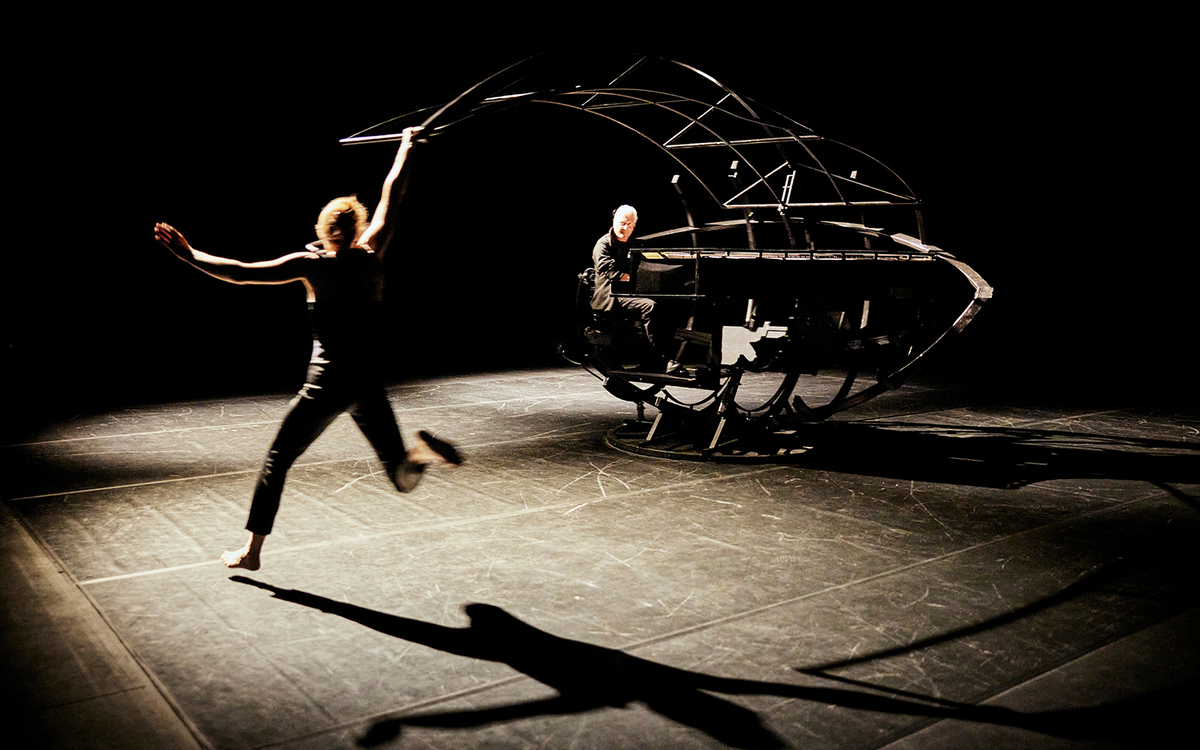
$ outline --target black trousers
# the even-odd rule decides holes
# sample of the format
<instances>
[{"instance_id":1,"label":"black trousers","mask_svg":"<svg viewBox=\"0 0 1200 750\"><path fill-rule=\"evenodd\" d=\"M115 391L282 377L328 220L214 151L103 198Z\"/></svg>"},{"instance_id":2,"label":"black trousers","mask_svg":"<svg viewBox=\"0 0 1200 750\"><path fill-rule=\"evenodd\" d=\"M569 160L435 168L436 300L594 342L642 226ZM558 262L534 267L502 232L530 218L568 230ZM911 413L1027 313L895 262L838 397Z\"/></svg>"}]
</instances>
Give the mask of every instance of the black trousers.
<instances>
[{"instance_id":1,"label":"black trousers","mask_svg":"<svg viewBox=\"0 0 1200 750\"><path fill-rule=\"evenodd\" d=\"M656 352L663 339L658 330L659 326L654 316L656 305L654 300L648 298L632 297L623 297L614 299L614 309L620 309L623 315L632 319L637 319L641 320L645 329L647 338Z\"/></svg>"},{"instance_id":2,"label":"black trousers","mask_svg":"<svg viewBox=\"0 0 1200 750\"><path fill-rule=\"evenodd\" d=\"M336 363L329 361L320 342L315 340L305 384L291 403L261 469L253 496L246 529L256 534L268 535L273 527L287 473L294 463L341 413L348 411L391 476L407 455L400 431L385 390L380 368L367 357L344 359Z\"/></svg>"}]
</instances>

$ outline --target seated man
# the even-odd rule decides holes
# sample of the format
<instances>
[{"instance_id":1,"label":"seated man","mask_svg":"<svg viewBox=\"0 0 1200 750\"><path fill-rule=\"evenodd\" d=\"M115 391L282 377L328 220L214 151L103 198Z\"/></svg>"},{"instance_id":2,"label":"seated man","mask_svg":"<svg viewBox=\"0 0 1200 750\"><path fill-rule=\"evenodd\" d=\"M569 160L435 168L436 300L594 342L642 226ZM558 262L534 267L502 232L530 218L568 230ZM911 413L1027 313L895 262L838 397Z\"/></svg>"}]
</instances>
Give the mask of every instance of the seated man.
<instances>
[{"instance_id":1,"label":"seated man","mask_svg":"<svg viewBox=\"0 0 1200 750\"><path fill-rule=\"evenodd\" d=\"M655 301L649 298L631 297L616 297L613 293L613 283L630 280L631 267L629 242L638 219L637 210L628 205L621 205L614 211L612 228L596 242L592 253L595 272L595 280L591 306L594 311L609 312L616 310L629 317L640 320L643 324L647 338L657 358L660 354L660 347L670 342L660 341L661 336L653 320Z\"/></svg>"}]
</instances>

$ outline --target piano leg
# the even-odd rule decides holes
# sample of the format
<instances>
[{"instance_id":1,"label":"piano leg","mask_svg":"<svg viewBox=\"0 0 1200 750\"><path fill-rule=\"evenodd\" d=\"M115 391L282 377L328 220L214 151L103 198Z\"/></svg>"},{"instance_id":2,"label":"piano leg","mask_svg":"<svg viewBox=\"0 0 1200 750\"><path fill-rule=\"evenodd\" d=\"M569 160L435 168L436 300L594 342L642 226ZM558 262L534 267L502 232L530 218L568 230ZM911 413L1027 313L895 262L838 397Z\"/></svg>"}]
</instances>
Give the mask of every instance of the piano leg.
<instances>
[{"instance_id":1,"label":"piano leg","mask_svg":"<svg viewBox=\"0 0 1200 750\"><path fill-rule=\"evenodd\" d=\"M664 412L660 410L657 415L652 425L643 442L644 444L648 444L653 440L658 429L663 419Z\"/></svg>"}]
</instances>

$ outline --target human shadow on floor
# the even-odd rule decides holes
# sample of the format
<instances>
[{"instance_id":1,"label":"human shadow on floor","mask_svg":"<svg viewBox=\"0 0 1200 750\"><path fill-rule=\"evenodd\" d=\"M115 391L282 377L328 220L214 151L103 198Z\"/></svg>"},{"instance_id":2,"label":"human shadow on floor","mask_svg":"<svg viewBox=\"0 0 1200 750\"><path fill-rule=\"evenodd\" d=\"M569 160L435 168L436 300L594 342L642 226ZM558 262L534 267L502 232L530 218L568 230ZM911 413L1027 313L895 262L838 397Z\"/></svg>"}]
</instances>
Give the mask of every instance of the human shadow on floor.
<instances>
[{"instance_id":1,"label":"human shadow on floor","mask_svg":"<svg viewBox=\"0 0 1200 750\"><path fill-rule=\"evenodd\" d=\"M1200 698L1200 677L1193 677L1175 684L1130 697L1085 707L1015 714L1021 721L996 723L1006 723L1043 734L1081 742L1102 742L1104 747L1159 748L1176 746L1180 737L1189 736L1193 731L1194 723L1192 711ZM911 696L910 692L883 688L864 682L834 675L820 669L798 668L797 672L847 685L879 690L898 697Z\"/></svg>"},{"instance_id":2,"label":"human shadow on floor","mask_svg":"<svg viewBox=\"0 0 1200 750\"><path fill-rule=\"evenodd\" d=\"M1185 731L1191 723L1191 708L1200 696L1200 677L1194 676L1179 684L1130 698L1089 707L1026 714L1023 726L1046 734L1078 740L1104 740L1148 747L1168 746L1172 737ZM1058 592L982 622L907 643L903 645L855 655L847 658L796 668L795 672L848 685L882 689L835 673L841 669L914 653L956 640L978 635L1013 623L1096 592L1120 592L1125 596L1138 596L1138 591L1125 590L1119 579L1136 566L1136 559L1125 559L1095 568ZM1156 596L1162 608L1160 615L1164 620L1195 607L1196 599L1184 592L1170 597ZM904 691L886 690L896 696L908 696Z\"/></svg>"},{"instance_id":3,"label":"human shadow on floor","mask_svg":"<svg viewBox=\"0 0 1200 750\"><path fill-rule=\"evenodd\" d=\"M711 694L779 696L870 711L934 718L949 718L1027 728L1050 733L1074 731L1069 722L1046 722L1039 716L996 707L970 705L908 693L885 693L875 686L849 688L801 686L785 683L719 677L663 665L616 650L555 636L540 630L491 605L472 603L463 608L471 623L467 628L453 628L384 613L297 590L280 588L239 575L229 580L267 590L277 598L333 614L386 634L451 654L503 663L557 691L556 697L488 708L404 716L376 722L359 744L366 746L380 745L398 736L404 726L466 728L536 716L579 713L638 702L662 716L699 730L730 747L764 750L788 746L753 711Z\"/></svg>"},{"instance_id":4,"label":"human shadow on floor","mask_svg":"<svg viewBox=\"0 0 1200 750\"><path fill-rule=\"evenodd\" d=\"M797 672L835 679L829 671L909 654L953 641L981 634L1022 620L1089 595L1099 592L1131 598L1138 597L1153 597L1158 603L1158 618L1165 619L1197 606L1196 594L1200 592L1194 585L1171 592L1144 592L1126 582L1122 583L1121 577L1137 573L1140 566L1143 575L1167 576L1163 571L1145 567L1138 556L1149 554L1149 550L1134 550L1116 561L1094 567L1060 590L1024 605L977 623L908 642L902 645L863 653L857 653L852 657L796 668ZM1173 569L1169 574L1177 575Z\"/></svg>"}]
</instances>

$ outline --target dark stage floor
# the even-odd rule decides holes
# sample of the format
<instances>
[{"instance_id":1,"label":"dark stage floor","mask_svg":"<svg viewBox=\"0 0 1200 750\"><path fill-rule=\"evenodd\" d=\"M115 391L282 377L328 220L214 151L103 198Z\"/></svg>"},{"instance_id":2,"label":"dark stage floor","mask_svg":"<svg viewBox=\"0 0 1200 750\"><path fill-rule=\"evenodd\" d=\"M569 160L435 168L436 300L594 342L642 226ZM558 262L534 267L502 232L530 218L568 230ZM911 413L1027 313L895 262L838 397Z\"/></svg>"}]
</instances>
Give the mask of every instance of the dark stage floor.
<instances>
[{"instance_id":1,"label":"dark stage floor","mask_svg":"<svg viewBox=\"0 0 1200 750\"><path fill-rule=\"evenodd\" d=\"M348 417L341 418L294 469L261 571L236 576L217 561L222 550L239 546L254 475L288 399L284 396L168 404L76 418L4 447L3 562L5 700L24 747L352 748L358 743L410 748L1051 748L1168 747L1186 726L1198 696L1200 615L1195 540L1200 532L1200 418L1146 408L1089 410L992 403L920 380L811 431L811 452L782 463L698 463L624 454L606 446L604 434L634 413L581 370L552 370L434 379L391 391L406 436L423 427L461 443L468 465L435 472L411 496L396 494Z\"/></svg>"}]
</instances>

